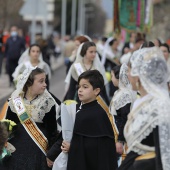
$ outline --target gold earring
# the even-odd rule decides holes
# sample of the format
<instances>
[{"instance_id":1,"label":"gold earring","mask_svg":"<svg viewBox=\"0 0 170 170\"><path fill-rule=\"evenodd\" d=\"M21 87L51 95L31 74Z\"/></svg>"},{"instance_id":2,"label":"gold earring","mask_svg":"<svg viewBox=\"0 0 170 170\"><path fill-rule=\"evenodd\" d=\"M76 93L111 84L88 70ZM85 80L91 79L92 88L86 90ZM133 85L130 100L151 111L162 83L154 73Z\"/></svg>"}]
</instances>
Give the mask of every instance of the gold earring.
<instances>
[{"instance_id":1,"label":"gold earring","mask_svg":"<svg viewBox=\"0 0 170 170\"><path fill-rule=\"evenodd\" d=\"M138 91L139 89L139 82L136 82L136 87Z\"/></svg>"}]
</instances>

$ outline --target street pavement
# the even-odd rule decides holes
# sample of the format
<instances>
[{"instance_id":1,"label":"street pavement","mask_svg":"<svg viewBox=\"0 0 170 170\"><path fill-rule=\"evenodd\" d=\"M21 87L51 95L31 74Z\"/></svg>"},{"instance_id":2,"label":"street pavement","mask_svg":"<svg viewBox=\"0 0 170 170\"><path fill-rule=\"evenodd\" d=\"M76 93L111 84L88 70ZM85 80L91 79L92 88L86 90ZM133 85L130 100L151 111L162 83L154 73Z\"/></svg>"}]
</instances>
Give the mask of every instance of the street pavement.
<instances>
[{"instance_id":1,"label":"street pavement","mask_svg":"<svg viewBox=\"0 0 170 170\"><path fill-rule=\"evenodd\" d=\"M3 67L2 74L1 76L0 74L0 110L1 110L3 105L8 98L14 90L14 87L9 87L9 81L7 73L6 75ZM57 70L60 67L64 65L64 58L61 56L56 59L56 58L52 56L51 58L51 62L52 70L54 73L56 69ZM53 78L54 74L53 76L52 74L52 80ZM62 98L61 96L60 98Z\"/></svg>"}]
</instances>

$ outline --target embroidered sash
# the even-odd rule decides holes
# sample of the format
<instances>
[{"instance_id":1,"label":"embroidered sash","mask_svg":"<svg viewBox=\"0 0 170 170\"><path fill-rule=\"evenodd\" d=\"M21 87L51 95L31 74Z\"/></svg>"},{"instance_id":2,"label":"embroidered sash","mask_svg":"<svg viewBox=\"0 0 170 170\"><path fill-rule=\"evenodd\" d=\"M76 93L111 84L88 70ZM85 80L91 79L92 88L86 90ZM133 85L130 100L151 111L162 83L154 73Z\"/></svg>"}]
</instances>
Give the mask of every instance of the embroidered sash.
<instances>
[{"instance_id":1,"label":"embroidered sash","mask_svg":"<svg viewBox=\"0 0 170 170\"><path fill-rule=\"evenodd\" d=\"M96 97L96 98L98 102L104 110L105 110L110 121L114 132L115 138L115 142L117 142L118 137L119 133L117 127L115 123L114 116L113 117L109 111L109 108L104 101L100 95Z\"/></svg>"},{"instance_id":2,"label":"embroidered sash","mask_svg":"<svg viewBox=\"0 0 170 170\"><path fill-rule=\"evenodd\" d=\"M74 66L78 76L80 76L84 71L84 70L81 64L79 63L75 63Z\"/></svg>"},{"instance_id":3,"label":"embroidered sash","mask_svg":"<svg viewBox=\"0 0 170 170\"><path fill-rule=\"evenodd\" d=\"M48 143L48 141L44 135L38 127L34 121L27 112L25 107L23 103L23 101L21 97L17 97L12 100L18 117L21 123L27 132L33 140L45 155L46 155L47 151Z\"/></svg>"},{"instance_id":4,"label":"embroidered sash","mask_svg":"<svg viewBox=\"0 0 170 170\"><path fill-rule=\"evenodd\" d=\"M6 103L4 104L2 109L0 113L0 120L4 119L6 117L6 113L8 108L8 102L4 102Z\"/></svg>"}]
</instances>

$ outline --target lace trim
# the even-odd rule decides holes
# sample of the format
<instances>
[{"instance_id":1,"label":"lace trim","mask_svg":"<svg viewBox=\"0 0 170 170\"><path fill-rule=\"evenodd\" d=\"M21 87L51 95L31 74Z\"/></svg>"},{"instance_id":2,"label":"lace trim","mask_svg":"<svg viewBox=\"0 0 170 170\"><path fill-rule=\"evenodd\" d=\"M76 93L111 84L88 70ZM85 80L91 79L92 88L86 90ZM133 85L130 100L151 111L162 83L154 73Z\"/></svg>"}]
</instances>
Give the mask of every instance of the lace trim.
<instances>
[{"instance_id":1,"label":"lace trim","mask_svg":"<svg viewBox=\"0 0 170 170\"><path fill-rule=\"evenodd\" d=\"M128 148L127 153L130 153L128 152L133 151L139 154L140 155L142 155L148 152L149 151L153 151L153 149L152 148L154 147L149 147L150 149L151 150L146 150L146 145L141 144L140 142L145 139L146 139L147 135L148 137L151 132L152 134L153 129L157 127L156 126L160 123L157 123L160 121L156 120L155 122L151 122L154 124L151 124L147 129L147 127L143 129L144 132L139 134L139 138L138 136L135 140L134 138L133 141L130 146L128 144ZM139 146L140 143L140 148Z\"/></svg>"},{"instance_id":2,"label":"lace trim","mask_svg":"<svg viewBox=\"0 0 170 170\"><path fill-rule=\"evenodd\" d=\"M159 113L161 113L160 110L159 110L162 103L158 100L148 99L150 100L145 101L145 103L142 103L144 104L137 107L140 109L136 109L133 113L133 111L129 114L127 123L125 126L124 132L126 140L127 140L128 148L129 146L128 152L131 150L140 154L146 151L144 149L143 147L139 148L135 145L138 143L139 144L144 139L152 132L155 127L159 125ZM141 145L142 147L142 144Z\"/></svg>"},{"instance_id":3,"label":"lace trim","mask_svg":"<svg viewBox=\"0 0 170 170\"><path fill-rule=\"evenodd\" d=\"M121 93L117 95L119 96L116 95L114 99L113 97L113 102L116 110L117 110L123 107L127 104L129 103L133 103L133 99L132 98L134 97L130 96L132 95L126 92L119 92Z\"/></svg>"},{"instance_id":4,"label":"lace trim","mask_svg":"<svg viewBox=\"0 0 170 170\"><path fill-rule=\"evenodd\" d=\"M33 100L31 105L27 100L25 101L24 99L25 107L26 107L28 112L32 117L35 122L42 122L43 119L46 113L48 113L55 104L58 108L58 106L52 96L46 91L36 99L34 101ZM16 111L13 104L12 99L10 99L9 104L10 107L13 112L16 113ZM57 107L56 110L57 112Z\"/></svg>"}]
</instances>

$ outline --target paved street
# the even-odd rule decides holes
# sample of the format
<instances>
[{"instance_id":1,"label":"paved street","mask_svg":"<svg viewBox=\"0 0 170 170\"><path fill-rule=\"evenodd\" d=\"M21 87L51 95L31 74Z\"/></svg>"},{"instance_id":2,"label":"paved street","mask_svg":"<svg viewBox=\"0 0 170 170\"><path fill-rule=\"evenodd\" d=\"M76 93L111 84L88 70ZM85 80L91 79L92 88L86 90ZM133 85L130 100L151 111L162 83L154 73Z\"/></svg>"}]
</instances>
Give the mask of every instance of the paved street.
<instances>
[{"instance_id":1,"label":"paved street","mask_svg":"<svg viewBox=\"0 0 170 170\"><path fill-rule=\"evenodd\" d=\"M59 100L62 100L64 96L65 84L64 82L66 74L66 70L65 66L60 67L59 69L55 70L52 76L52 78L50 82L50 92L54 94Z\"/></svg>"}]
</instances>

